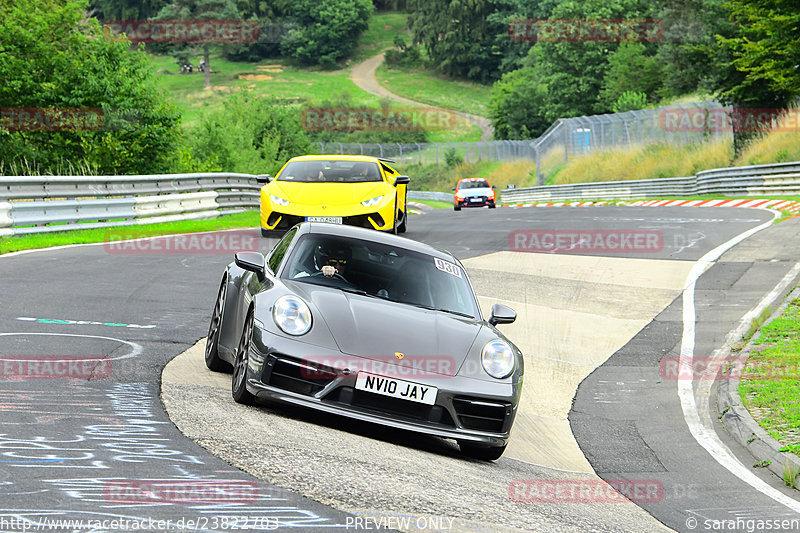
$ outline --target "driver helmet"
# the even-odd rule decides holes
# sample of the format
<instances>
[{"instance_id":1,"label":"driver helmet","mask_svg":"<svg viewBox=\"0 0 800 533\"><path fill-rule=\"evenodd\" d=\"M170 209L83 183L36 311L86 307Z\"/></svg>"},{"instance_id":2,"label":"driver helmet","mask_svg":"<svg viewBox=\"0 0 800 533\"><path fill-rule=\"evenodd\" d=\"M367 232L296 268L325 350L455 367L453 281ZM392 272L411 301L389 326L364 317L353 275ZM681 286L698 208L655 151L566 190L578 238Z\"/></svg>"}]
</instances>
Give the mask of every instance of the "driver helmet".
<instances>
[{"instance_id":1,"label":"driver helmet","mask_svg":"<svg viewBox=\"0 0 800 533\"><path fill-rule=\"evenodd\" d=\"M332 242L328 242L326 243L321 243L316 245L314 252L314 260L316 268L319 269L331 262L337 262L345 264L351 259L351 251L349 247L340 243Z\"/></svg>"}]
</instances>

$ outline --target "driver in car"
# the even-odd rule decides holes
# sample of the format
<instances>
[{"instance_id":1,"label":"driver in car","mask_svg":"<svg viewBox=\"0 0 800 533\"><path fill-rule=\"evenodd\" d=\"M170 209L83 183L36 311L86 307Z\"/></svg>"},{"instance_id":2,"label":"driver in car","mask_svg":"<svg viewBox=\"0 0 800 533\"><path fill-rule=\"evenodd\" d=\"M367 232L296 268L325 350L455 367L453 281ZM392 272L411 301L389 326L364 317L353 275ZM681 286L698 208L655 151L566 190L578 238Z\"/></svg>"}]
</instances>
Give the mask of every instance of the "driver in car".
<instances>
[{"instance_id":1,"label":"driver in car","mask_svg":"<svg viewBox=\"0 0 800 533\"><path fill-rule=\"evenodd\" d=\"M347 281L345 274L347 267L347 263L351 256L349 247L329 244L319 244L315 247L313 257L313 272L300 271L292 277L299 278L309 276L323 276L330 278L335 277Z\"/></svg>"},{"instance_id":2,"label":"driver in car","mask_svg":"<svg viewBox=\"0 0 800 533\"><path fill-rule=\"evenodd\" d=\"M345 274L347 267L347 262L350 256L349 251L346 247L335 247L329 251L327 259L321 269L322 274L326 277L339 277L346 281Z\"/></svg>"}]
</instances>

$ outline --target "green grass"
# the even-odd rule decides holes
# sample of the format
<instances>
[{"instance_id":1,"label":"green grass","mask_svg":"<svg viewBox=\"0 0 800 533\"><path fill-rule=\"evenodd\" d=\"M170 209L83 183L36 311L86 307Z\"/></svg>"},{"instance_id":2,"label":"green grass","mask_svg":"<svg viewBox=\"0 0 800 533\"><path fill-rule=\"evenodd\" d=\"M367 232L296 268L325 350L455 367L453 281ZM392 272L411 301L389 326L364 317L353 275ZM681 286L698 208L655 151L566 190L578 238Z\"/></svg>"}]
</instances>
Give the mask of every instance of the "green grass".
<instances>
[{"instance_id":1,"label":"green grass","mask_svg":"<svg viewBox=\"0 0 800 533\"><path fill-rule=\"evenodd\" d=\"M760 337L752 343L752 349L739 384L739 392L744 404L763 428L781 443L786 451L800 455L800 381L797 374L800 369L800 299L796 299L789 304L781 315L762 328Z\"/></svg>"},{"instance_id":2,"label":"green grass","mask_svg":"<svg viewBox=\"0 0 800 533\"><path fill-rule=\"evenodd\" d=\"M260 223L258 210L249 212L220 216L213 219L194 220L136 226L132 226L69 231L5 237L0 237L0 254L18 251L64 245L104 242L111 240L127 239L163 235L242 228L259 227Z\"/></svg>"},{"instance_id":3,"label":"green grass","mask_svg":"<svg viewBox=\"0 0 800 533\"><path fill-rule=\"evenodd\" d=\"M460 80L449 79L431 71L419 69L400 69L388 68L384 63L375 74L379 83L395 94L424 103L486 117L488 112L487 107L491 86Z\"/></svg>"},{"instance_id":4,"label":"green grass","mask_svg":"<svg viewBox=\"0 0 800 533\"><path fill-rule=\"evenodd\" d=\"M221 108L225 99L233 92L247 91L260 95L269 96L293 102L322 102L334 96L349 92L353 106L365 105L378 106L381 99L358 88L349 78L349 70L326 71L294 68L278 60L249 63L228 61L218 56L211 56L212 73L210 89L204 89L204 73L180 74L173 57L153 55L157 70L157 84L162 91L170 96L183 112L185 126L190 129L198 124L204 115L212 110Z\"/></svg>"},{"instance_id":5,"label":"green grass","mask_svg":"<svg viewBox=\"0 0 800 533\"><path fill-rule=\"evenodd\" d=\"M393 47L395 36L401 34L410 35L407 25L408 14L395 12L383 12L381 13L374 13L370 19L368 29L360 36L357 48L350 61L353 62L359 62L379 53L384 50Z\"/></svg>"},{"instance_id":6,"label":"green grass","mask_svg":"<svg viewBox=\"0 0 800 533\"><path fill-rule=\"evenodd\" d=\"M434 200L408 200L411 201L427 205L437 209L449 209L453 207L453 202L446 202Z\"/></svg>"}]
</instances>

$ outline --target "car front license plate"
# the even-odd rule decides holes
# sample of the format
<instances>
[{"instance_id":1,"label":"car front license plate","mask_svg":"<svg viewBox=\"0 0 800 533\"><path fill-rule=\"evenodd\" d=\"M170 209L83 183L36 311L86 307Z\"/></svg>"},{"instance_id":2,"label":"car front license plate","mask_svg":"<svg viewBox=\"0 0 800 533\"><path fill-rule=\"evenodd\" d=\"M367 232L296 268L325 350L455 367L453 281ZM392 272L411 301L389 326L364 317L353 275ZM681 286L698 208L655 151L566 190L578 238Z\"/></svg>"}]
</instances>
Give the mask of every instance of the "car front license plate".
<instances>
[{"instance_id":1,"label":"car front license plate","mask_svg":"<svg viewBox=\"0 0 800 533\"><path fill-rule=\"evenodd\" d=\"M483 200L480 198L470 198L469 201L472 202L480 202Z\"/></svg>"},{"instance_id":2,"label":"car front license plate","mask_svg":"<svg viewBox=\"0 0 800 533\"><path fill-rule=\"evenodd\" d=\"M343 224L343 217L306 217L306 221L313 222L324 222L338 224Z\"/></svg>"},{"instance_id":3,"label":"car front license plate","mask_svg":"<svg viewBox=\"0 0 800 533\"><path fill-rule=\"evenodd\" d=\"M430 405L434 405L438 391L438 388L397 379L359 372L356 382L355 389L360 390Z\"/></svg>"}]
</instances>

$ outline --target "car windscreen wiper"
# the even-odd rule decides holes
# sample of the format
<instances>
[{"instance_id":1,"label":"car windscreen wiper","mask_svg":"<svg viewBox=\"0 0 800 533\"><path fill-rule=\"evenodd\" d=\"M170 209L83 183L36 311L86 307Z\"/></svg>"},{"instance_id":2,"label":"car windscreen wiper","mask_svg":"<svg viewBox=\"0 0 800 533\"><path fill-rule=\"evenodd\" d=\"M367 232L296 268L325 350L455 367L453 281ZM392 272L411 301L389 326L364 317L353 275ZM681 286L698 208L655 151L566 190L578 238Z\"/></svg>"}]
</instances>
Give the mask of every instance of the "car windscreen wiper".
<instances>
[{"instance_id":1,"label":"car windscreen wiper","mask_svg":"<svg viewBox=\"0 0 800 533\"><path fill-rule=\"evenodd\" d=\"M442 308L438 308L410 302L400 301L400 303L405 303L417 307L429 310L443 312L460 316L470 318L476 318L472 315L455 311L448 309Z\"/></svg>"}]
</instances>

